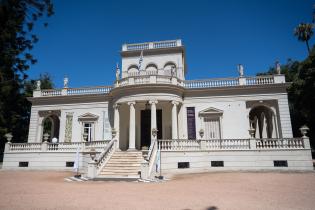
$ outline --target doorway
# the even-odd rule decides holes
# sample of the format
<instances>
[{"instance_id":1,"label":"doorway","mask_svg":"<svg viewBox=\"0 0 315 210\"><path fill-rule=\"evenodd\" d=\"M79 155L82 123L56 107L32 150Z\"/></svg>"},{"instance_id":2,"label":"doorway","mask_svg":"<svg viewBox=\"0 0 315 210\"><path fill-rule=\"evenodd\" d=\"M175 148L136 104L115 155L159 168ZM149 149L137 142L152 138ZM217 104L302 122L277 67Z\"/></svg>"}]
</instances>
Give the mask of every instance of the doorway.
<instances>
[{"instance_id":1,"label":"doorway","mask_svg":"<svg viewBox=\"0 0 315 210\"><path fill-rule=\"evenodd\" d=\"M146 147L150 148L151 138L151 110L141 110L141 147L139 148ZM162 111L163 110L160 109L156 110L157 124L157 131L158 129L157 135L157 139L162 139Z\"/></svg>"}]
</instances>

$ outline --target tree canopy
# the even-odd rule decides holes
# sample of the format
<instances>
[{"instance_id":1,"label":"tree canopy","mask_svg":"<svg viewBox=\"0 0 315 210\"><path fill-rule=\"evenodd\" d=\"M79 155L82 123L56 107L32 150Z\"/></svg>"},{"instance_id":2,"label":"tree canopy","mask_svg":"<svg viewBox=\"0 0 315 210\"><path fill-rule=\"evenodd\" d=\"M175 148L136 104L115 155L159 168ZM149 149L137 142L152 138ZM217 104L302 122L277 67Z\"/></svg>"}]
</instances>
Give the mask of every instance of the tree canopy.
<instances>
[{"instance_id":1,"label":"tree canopy","mask_svg":"<svg viewBox=\"0 0 315 210\"><path fill-rule=\"evenodd\" d=\"M5 141L4 137L5 133L12 132L13 136L13 141L18 142L22 142L26 141L29 120L30 104L26 98L32 89L31 82L26 79L28 78L27 71L31 65L36 63L36 60L31 53L35 43L38 42L38 38L33 32L34 24L40 18L45 19L53 14L53 5L50 0L1 0L0 3L0 84L0 151L3 151L3 147ZM46 22L43 26L47 26ZM48 78L51 82L49 75Z\"/></svg>"}]
</instances>

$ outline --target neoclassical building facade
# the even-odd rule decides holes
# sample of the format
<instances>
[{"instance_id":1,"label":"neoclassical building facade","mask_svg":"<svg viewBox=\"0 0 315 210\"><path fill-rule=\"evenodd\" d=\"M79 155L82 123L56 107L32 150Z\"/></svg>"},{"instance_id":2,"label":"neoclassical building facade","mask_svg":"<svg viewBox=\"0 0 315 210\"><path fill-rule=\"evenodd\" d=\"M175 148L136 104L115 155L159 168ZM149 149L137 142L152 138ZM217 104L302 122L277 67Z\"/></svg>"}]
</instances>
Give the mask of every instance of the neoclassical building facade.
<instances>
[{"instance_id":1,"label":"neoclassical building facade","mask_svg":"<svg viewBox=\"0 0 315 210\"><path fill-rule=\"evenodd\" d=\"M141 177L148 178L162 172L166 174L220 170L244 170L277 169L312 170L310 149L307 136L303 134L303 138L293 138L286 88L288 84L278 68L278 74L258 77L245 76L243 67L239 65L239 77L197 80L186 80L187 68L184 46L180 40L165 41L131 44L123 44L121 52L121 70L118 64L116 70L116 78L112 86L73 88L68 87L68 79L65 78L63 89L41 90L40 83L30 99L32 106L28 143L22 144L7 143L4 160L4 168L62 169L72 169L75 151L80 147L80 170L91 178L100 177ZM96 149L96 157L91 155Z\"/></svg>"}]
</instances>

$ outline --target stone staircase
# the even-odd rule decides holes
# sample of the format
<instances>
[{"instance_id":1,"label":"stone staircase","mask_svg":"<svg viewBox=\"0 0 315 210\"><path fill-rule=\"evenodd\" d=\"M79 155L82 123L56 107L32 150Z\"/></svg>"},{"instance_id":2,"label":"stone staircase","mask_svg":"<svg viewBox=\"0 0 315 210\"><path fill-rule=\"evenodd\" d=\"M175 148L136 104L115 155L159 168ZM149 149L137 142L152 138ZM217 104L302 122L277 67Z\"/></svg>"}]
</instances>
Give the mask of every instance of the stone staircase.
<instances>
[{"instance_id":1,"label":"stone staircase","mask_svg":"<svg viewBox=\"0 0 315 210\"><path fill-rule=\"evenodd\" d=\"M115 151L107 163L101 171L97 178L102 179L111 179L115 180L120 179L128 179L130 180L135 179L139 179L140 177L139 173L142 160L143 160L142 152L140 151Z\"/></svg>"}]
</instances>

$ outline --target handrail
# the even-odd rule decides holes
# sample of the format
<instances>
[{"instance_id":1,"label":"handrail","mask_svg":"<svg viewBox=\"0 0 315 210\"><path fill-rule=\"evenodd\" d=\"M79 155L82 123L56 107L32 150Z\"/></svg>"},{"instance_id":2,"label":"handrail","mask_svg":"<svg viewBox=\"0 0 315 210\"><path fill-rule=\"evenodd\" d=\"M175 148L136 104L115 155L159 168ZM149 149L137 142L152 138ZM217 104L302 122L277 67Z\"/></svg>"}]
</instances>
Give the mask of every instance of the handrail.
<instances>
[{"instance_id":1,"label":"handrail","mask_svg":"<svg viewBox=\"0 0 315 210\"><path fill-rule=\"evenodd\" d=\"M96 161L96 162L97 173L98 175L104 166L108 161L111 156L114 152L116 148L116 144L117 140L116 139L112 139L110 142L101 153L98 157Z\"/></svg>"},{"instance_id":2,"label":"handrail","mask_svg":"<svg viewBox=\"0 0 315 210\"><path fill-rule=\"evenodd\" d=\"M153 144L151 144L149 152L147 159L148 163L149 161L148 173L148 177L150 177L152 173L154 165L156 161L156 158L158 150L158 141L156 140L154 140Z\"/></svg>"}]
</instances>

